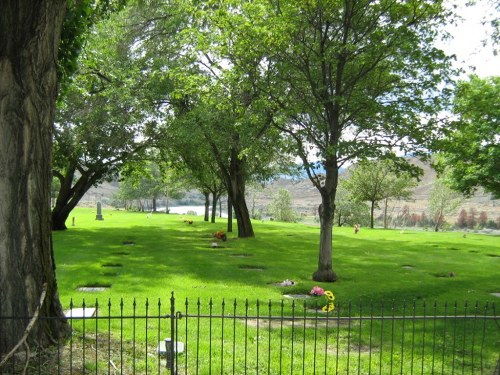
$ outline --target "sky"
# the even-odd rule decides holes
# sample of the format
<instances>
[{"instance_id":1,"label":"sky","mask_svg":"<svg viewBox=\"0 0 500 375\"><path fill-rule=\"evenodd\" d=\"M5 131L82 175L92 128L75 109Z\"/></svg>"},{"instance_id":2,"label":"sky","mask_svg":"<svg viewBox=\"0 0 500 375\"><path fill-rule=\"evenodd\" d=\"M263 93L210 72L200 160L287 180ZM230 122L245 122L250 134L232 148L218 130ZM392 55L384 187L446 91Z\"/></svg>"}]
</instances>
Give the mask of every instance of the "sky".
<instances>
[{"instance_id":1,"label":"sky","mask_svg":"<svg viewBox=\"0 0 500 375\"><path fill-rule=\"evenodd\" d=\"M478 1L478 4L469 7L465 6L466 0L453 0L458 6L458 14L465 19L456 26L448 26L447 29L454 37L454 39L443 44L441 48L449 54L455 54L457 57L457 64L467 72L466 75L474 73L481 77L500 75L500 56L494 56L491 45L484 47L482 42L488 35L488 27L481 24L484 17L490 18L494 16L495 11L491 1L483 0ZM476 66L475 70L470 66Z\"/></svg>"}]
</instances>

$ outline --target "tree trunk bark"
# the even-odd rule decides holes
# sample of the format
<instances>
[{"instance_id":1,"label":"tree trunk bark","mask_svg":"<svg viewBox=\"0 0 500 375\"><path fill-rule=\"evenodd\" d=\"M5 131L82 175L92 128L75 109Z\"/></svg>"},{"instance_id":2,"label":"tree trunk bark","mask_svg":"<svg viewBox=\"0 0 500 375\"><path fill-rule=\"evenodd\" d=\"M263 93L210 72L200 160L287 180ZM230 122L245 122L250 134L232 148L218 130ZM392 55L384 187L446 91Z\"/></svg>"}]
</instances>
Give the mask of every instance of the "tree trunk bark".
<instances>
[{"instance_id":1,"label":"tree trunk bark","mask_svg":"<svg viewBox=\"0 0 500 375\"><path fill-rule=\"evenodd\" d=\"M387 197L384 201L384 229L387 229L388 227L387 219L388 203L388 199Z\"/></svg>"},{"instance_id":2,"label":"tree trunk bark","mask_svg":"<svg viewBox=\"0 0 500 375\"><path fill-rule=\"evenodd\" d=\"M73 184L76 167L69 167L64 176L60 175L57 176L61 182L60 187L54 208L52 210L52 230L67 230L66 224L65 224L72 210L76 207L78 203L85 194L102 176L102 171L88 171L88 173L81 174L76 183Z\"/></svg>"},{"instance_id":3,"label":"tree trunk bark","mask_svg":"<svg viewBox=\"0 0 500 375\"><path fill-rule=\"evenodd\" d=\"M156 214L157 210L157 199L158 198L154 197L152 199L152 212L155 212Z\"/></svg>"},{"instance_id":4,"label":"tree trunk bark","mask_svg":"<svg viewBox=\"0 0 500 375\"><path fill-rule=\"evenodd\" d=\"M335 207L334 203L338 181L338 167L335 159L330 159L325 162L325 177L324 186L318 188L321 195L322 203L319 205L318 212L320 220L320 235L319 254L318 267L317 271L313 273L313 280L323 282L333 282L337 280L337 276L333 270L332 257L332 236Z\"/></svg>"},{"instance_id":5,"label":"tree trunk bark","mask_svg":"<svg viewBox=\"0 0 500 375\"><path fill-rule=\"evenodd\" d=\"M19 0L3 1L0 17L0 106L0 218L0 317L31 317L37 309L42 291L45 285L46 295L40 310L40 316L56 319L38 319L28 337L28 345L37 344L45 346L70 332L59 300L55 271L50 224L51 142L57 90L56 59L66 2L62 0L40 1L34 6L33 1ZM0 355L6 354L19 342L28 324L25 319L0 320Z\"/></svg>"},{"instance_id":6,"label":"tree trunk bark","mask_svg":"<svg viewBox=\"0 0 500 375\"><path fill-rule=\"evenodd\" d=\"M374 215L375 201L373 201L371 202L370 219L370 228L374 229Z\"/></svg>"},{"instance_id":7,"label":"tree trunk bark","mask_svg":"<svg viewBox=\"0 0 500 375\"><path fill-rule=\"evenodd\" d=\"M204 198L205 199L204 206L204 221L208 222L209 220L209 210L210 204L209 200L210 194L207 190L206 192L203 192Z\"/></svg>"},{"instance_id":8,"label":"tree trunk bark","mask_svg":"<svg viewBox=\"0 0 500 375\"><path fill-rule=\"evenodd\" d=\"M227 231L228 233L232 233L233 231L233 209L231 200L229 196L228 197L228 214Z\"/></svg>"},{"instance_id":9,"label":"tree trunk bark","mask_svg":"<svg viewBox=\"0 0 500 375\"><path fill-rule=\"evenodd\" d=\"M231 153L231 159L230 168L227 181L226 182L228 192L235 214L237 220L238 234L238 238L254 237L254 233L248 209L245 198L245 177L244 166L245 162L239 158L237 151L233 149Z\"/></svg>"},{"instance_id":10,"label":"tree trunk bark","mask_svg":"<svg viewBox=\"0 0 500 375\"><path fill-rule=\"evenodd\" d=\"M324 282L333 282L337 280L337 276L333 270L332 259L332 240L333 222L334 216L333 212L334 210L332 198L327 194L322 194L322 203L319 205L318 212L320 220L320 237L318 269L313 275L313 280Z\"/></svg>"},{"instance_id":11,"label":"tree trunk bark","mask_svg":"<svg viewBox=\"0 0 500 375\"><path fill-rule=\"evenodd\" d=\"M216 191L213 191L212 194L212 208L211 219L211 223L215 223L216 221L215 222L217 207L217 201L219 196Z\"/></svg>"}]
</instances>

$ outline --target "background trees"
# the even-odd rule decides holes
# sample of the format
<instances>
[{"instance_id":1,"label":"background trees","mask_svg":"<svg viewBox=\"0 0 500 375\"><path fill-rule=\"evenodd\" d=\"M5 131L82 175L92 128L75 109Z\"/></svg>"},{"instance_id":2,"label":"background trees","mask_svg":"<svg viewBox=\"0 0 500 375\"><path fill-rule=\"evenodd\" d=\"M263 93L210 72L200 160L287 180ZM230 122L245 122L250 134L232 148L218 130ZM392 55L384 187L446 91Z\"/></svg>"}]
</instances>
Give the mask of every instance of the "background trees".
<instances>
[{"instance_id":1,"label":"background trees","mask_svg":"<svg viewBox=\"0 0 500 375\"><path fill-rule=\"evenodd\" d=\"M343 181L344 187L349 193L352 200L359 202L370 202L370 227L374 228L374 211L378 206L379 201L384 203L384 228L387 228L387 212L389 199L410 199L413 189L418 181L407 172L401 172L397 171L397 166L389 160L377 160L375 161L362 161L350 169L348 178Z\"/></svg>"},{"instance_id":2,"label":"background trees","mask_svg":"<svg viewBox=\"0 0 500 375\"><path fill-rule=\"evenodd\" d=\"M458 207L461 201L460 194L448 187L442 179L437 179L431 192L429 199L429 212L434 224L434 229L436 232L444 226L446 216L454 213Z\"/></svg>"},{"instance_id":3,"label":"background trees","mask_svg":"<svg viewBox=\"0 0 500 375\"><path fill-rule=\"evenodd\" d=\"M288 222L295 222L298 218L298 214L293 210L292 205L292 199L291 195L289 191L285 189L279 189L277 193L273 196L273 200L268 208L269 212L274 219L279 221Z\"/></svg>"},{"instance_id":4,"label":"background trees","mask_svg":"<svg viewBox=\"0 0 500 375\"><path fill-rule=\"evenodd\" d=\"M353 225L359 224L362 226L368 226L370 223L370 208L367 204L356 199L347 189L345 185L345 180L342 178L337 190L335 200L335 217L336 223L339 227L345 225L345 224L355 226Z\"/></svg>"}]
</instances>

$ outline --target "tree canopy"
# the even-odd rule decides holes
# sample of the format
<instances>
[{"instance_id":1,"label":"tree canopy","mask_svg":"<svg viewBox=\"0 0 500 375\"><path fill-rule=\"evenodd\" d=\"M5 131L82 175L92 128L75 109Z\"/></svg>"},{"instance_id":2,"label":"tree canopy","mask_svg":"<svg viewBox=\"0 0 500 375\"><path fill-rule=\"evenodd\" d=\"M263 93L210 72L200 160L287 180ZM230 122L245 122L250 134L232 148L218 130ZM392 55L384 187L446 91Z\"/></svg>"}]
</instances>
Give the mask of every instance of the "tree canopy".
<instances>
[{"instance_id":1,"label":"tree canopy","mask_svg":"<svg viewBox=\"0 0 500 375\"><path fill-rule=\"evenodd\" d=\"M438 142L438 149L443 152L436 160L436 165L439 171L443 172L446 167L448 171L447 181L452 188L469 196L479 187L483 187L485 191L492 193L495 198L500 198L500 99L500 77L480 78L472 75L469 80L459 82L456 89L453 105L453 112L455 120L446 124L445 132L446 137Z\"/></svg>"},{"instance_id":2,"label":"tree canopy","mask_svg":"<svg viewBox=\"0 0 500 375\"><path fill-rule=\"evenodd\" d=\"M151 77L155 82L153 95L158 106L157 116L163 120L161 132L167 139L174 141L165 146L178 150L187 163L186 149L191 155L194 149L206 159L201 163L188 163L199 170L205 166L214 171L224 183L227 192L235 211L238 227L238 237L250 237L254 235L245 199L245 187L248 180L268 178L275 173L278 161L287 157L279 147L282 143L279 133L271 128L272 118L265 103L266 98L257 88L257 82L264 78L254 74L258 61L240 51L231 26L237 14L231 11L237 4L228 1L215 4L183 0L173 2L139 8L132 13L136 27L134 49L148 63Z\"/></svg>"},{"instance_id":3,"label":"tree canopy","mask_svg":"<svg viewBox=\"0 0 500 375\"><path fill-rule=\"evenodd\" d=\"M332 232L334 205L339 169L347 163L360 159L378 157L393 153L395 148L403 153L422 154L431 137L435 118L446 102L446 85L452 73L450 66L451 58L434 46L441 26L452 18L452 14L445 9L443 1L352 1L297 1L282 2L255 1L241 4L241 9L235 13L240 22L231 25L242 25L239 29L231 31L240 37L237 50L258 61L254 74L267 79L257 81L260 90L266 92L268 105L278 110L279 116L273 115L273 124L295 142L294 153L299 156L309 178L321 195L320 215L320 247L318 269L312 277L318 281L335 281L336 277L332 263Z\"/></svg>"},{"instance_id":4,"label":"tree canopy","mask_svg":"<svg viewBox=\"0 0 500 375\"><path fill-rule=\"evenodd\" d=\"M120 16L115 15L93 28L87 37L85 48L77 61L78 67L72 79L66 85L64 95L59 99L55 123L53 173L60 183L60 187L52 214L53 230L66 229L65 222L69 214L89 188L117 175L120 168L131 158L138 158L147 141L146 132L150 106L142 89L143 79L140 69L129 56L120 32Z\"/></svg>"}]
</instances>

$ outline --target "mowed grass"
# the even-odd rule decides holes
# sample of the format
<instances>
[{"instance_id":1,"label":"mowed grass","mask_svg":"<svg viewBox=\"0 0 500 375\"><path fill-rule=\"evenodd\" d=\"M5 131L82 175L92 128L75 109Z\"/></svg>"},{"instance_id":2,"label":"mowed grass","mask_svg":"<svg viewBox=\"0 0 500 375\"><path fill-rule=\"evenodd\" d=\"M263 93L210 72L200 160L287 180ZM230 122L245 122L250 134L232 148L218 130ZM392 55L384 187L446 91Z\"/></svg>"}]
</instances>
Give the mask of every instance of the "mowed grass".
<instances>
[{"instance_id":1,"label":"mowed grass","mask_svg":"<svg viewBox=\"0 0 500 375\"><path fill-rule=\"evenodd\" d=\"M311 277L317 266L318 254L319 228L300 224L253 221L256 238L238 239L236 233L228 233L228 242L219 242L220 248L211 248L212 232L226 229L225 219L218 219L217 223L205 223L202 217L177 215L136 213L112 210L103 210L104 221L95 221L95 210L78 208L70 216L67 231L53 233L58 285L63 305L67 308L71 299L79 302L84 298L88 301L97 298L101 300L168 299L173 290L178 300L213 299L217 301L239 299L280 301L285 293L308 293L315 284L334 292L337 303L361 303L424 300L430 302L484 302L497 300L491 293L500 293L500 237L460 232L439 233L407 230L362 229L356 236L351 228L334 228L333 259L334 268L339 278L336 283L315 283ZM83 286L110 286L107 290L100 292L82 292L77 289ZM297 285L290 287L278 287L271 284L285 280L293 280ZM75 217L76 226L71 226L71 217ZM193 224L184 223L184 219L193 219Z\"/></svg>"},{"instance_id":2,"label":"mowed grass","mask_svg":"<svg viewBox=\"0 0 500 375\"><path fill-rule=\"evenodd\" d=\"M186 343L190 352L179 358L182 373L206 373L207 369L216 373L287 373L413 373L455 372L455 367L465 372L492 371L498 358L498 328L493 320L474 321L454 320L412 320L411 315L481 315L483 304L497 300L492 294L500 292L498 272L500 246L498 237L458 232L440 233L405 230L371 230L363 227L356 236L351 228L334 228L333 261L339 280L335 283L318 283L310 279L317 266L319 230L318 226L254 221L255 238L239 239L234 232L216 249L211 247L213 232L226 229L226 221L220 218L216 224L204 222L202 217L177 215L134 213L104 209L104 221L96 221L94 210L78 208L70 216L67 231L53 233L59 291L64 308L97 305L99 318L112 315L113 319L72 320L74 334L61 352L71 365L69 372L111 372L111 364L128 373L168 373L163 359L156 352L157 343L170 335L170 320L161 317L170 314L170 298L173 291L176 299L175 310L192 317L176 320L178 339ZM336 298L334 316L353 316L353 321L324 323L286 320L272 323L268 316L318 317L318 313L310 310L310 300L289 300L283 294L306 294L316 285L334 292ZM370 319L359 322L355 316L405 315L408 319L388 321ZM79 287L106 286L106 290L98 292L82 292ZM286 279L293 280L297 285L286 287L272 285ZM212 319L212 314L226 317ZM70 226L74 216L76 225Z\"/></svg>"}]
</instances>

